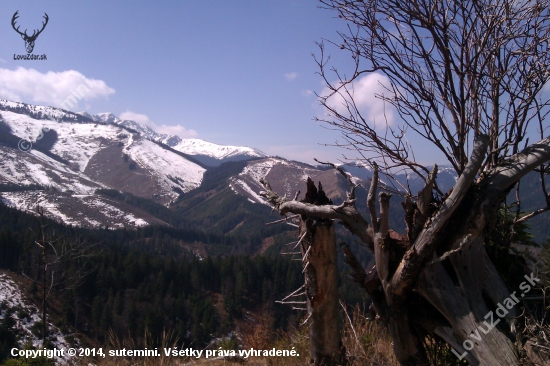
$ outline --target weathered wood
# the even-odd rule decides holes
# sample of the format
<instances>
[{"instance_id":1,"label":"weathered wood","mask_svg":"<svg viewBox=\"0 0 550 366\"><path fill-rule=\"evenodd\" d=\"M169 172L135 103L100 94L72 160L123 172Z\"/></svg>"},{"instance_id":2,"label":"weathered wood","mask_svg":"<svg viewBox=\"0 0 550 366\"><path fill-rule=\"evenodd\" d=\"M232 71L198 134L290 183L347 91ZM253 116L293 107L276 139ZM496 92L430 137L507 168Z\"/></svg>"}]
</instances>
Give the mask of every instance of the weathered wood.
<instances>
[{"instance_id":1,"label":"weathered wood","mask_svg":"<svg viewBox=\"0 0 550 366\"><path fill-rule=\"evenodd\" d=\"M540 351L542 350L538 347L536 338L531 338L525 344L524 348L529 359L533 362L535 366L550 366L550 358L546 355L542 355Z\"/></svg>"},{"instance_id":2,"label":"weathered wood","mask_svg":"<svg viewBox=\"0 0 550 366\"><path fill-rule=\"evenodd\" d=\"M339 303L337 257L334 225L334 221L320 218L301 215L300 228L302 262L304 266L305 280L305 289L307 301L311 362L316 365L340 365L345 355L341 355L341 326L339 320ZM325 195L320 182L318 190L308 177L305 203L317 205L327 205L332 203Z\"/></svg>"},{"instance_id":3,"label":"weathered wood","mask_svg":"<svg viewBox=\"0 0 550 366\"><path fill-rule=\"evenodd\" d=\"M309 251L307 267L305 273L307 304L308 314L310 314L309 323L310 351L312 361L316 365L340 365L341 326L339 322L339 305L337 258L335 242L334 223L330 220L317 220L313 218L306 218L300 225L300 232L307 232L306 238L302 244L302 252Z\"/></svg>"},{"instance_id":4,"label":"weathered wood","mask_svg":"<svg viewBox=\"0 0 550 366\"><path fill-rule=\"evenodd\" d=\"M378 275L382 283L383 288L386 294L388 290L389 270L389 248L387 244L387 240L389 231L388 225L389 215L389 200L391 195L382 192L380 195L380 208L379 231L375 232L374 237L374 251L376 264Z\"/></svg>"},{"instance_id":5,"label":"weathered wood","mask_svg":"<svg viewBox=\"0 0 550 366\"><path fill-rule=\"evenodd\" d=\"M459 178L452 192L426 225L417 238L414 244L405 255L393 277L391 285L393 293L399 296L410 289L423 267L425 260L429 258L433 252L444 231L444 227L450 217L460 204L471 186L478 171L484 159L489 141L488 136L480 135L475 144L470 160Z\"/></svg>"},{"instance_id":6,"label":"weathered wood","mask_svg":"<svg viewBox=\"0 0 550 366\"><path fill-rule=\"evenodd\" d=\"M391 195L383 192L379 194L380 208L380 215L377 226L378 230L374 234L374 247L376 266L388 308L388 329L393 341L393 348L395 356L401 365L424 365L428 363L428 359L423 346L421 337L419 337L411 326L409 319L409 311L405 296L395 295L391 283L391 275L389 267L389 259L390 255L389 246L389 202ZM371 193L375 195L375 189L371 187Z\"/></svg>"},{"instance_id":7,"label":"weathered wood","mask_svg":"<svg viewBox=\"0 0 550 366\"><path fill-rule=\"evenodd\" d=\"M344 205L343 207L330 204L319 206L310 203L293 200L289 200L285 197L281 197L275 192L271 188L268 182L263 177L260 181L267 190L260 192L260 195L266 198L278 211L282 215L290 212L303 215L320 218L341 220L347 229L359 238L364 245L372 246L373 242L372 233L367 222L357 210L354 205Z\"/></svg>"},{"instance_id":8,"label":"weathered wood","mask_svg":"<svg viewBox=\"0 0 550 366\"><path fill-rule=\"evenodd\" d=\"M449 324L448 327L436 329L436 333L454 348L457 355L464 358L472 365L490 366L495 365L517 365L517 357L512 342L501 332L497 329L493 329L492 324L498 321L498 317L494 312L494 308L490 309L485 302L482 295L483 287L479 278L475 279L471 276L476 274L471 268L458 268L453 264L453 268L460 282L455 284L441 261L435 261L426 267L419 278L416 290L436 308L445 318ZM478 251L475 250L468 254L470 265L477 269L479 265L484 265L485 259ZM458 260L460 267L464 267L462 260ZM485 318L493 310L493 317ZM516 313L511 311L512 316Z\"/></svg>"},{"instance_id":9,"label":"weathered wood","mask_svg":"<svg viewBox=\"0 0 550 366\"><path fill-rule=\"evenodd\" d=\"M432 214L435 208L432 205L433 191L438 170L437 163L433 168L428 177L426 185L418 192L416 205L412 219L412 227L409 234L410 242L414 243L418 235L422 230L425 224ZM405 202L406 206L407 202Z\"/></svg>"},{"instance_id":10,"label":"weathered wood","mask_svg":"<svg viewBox=\"0 0 550 366\"><path fill-rule=\"evenodd\" d=\"M371 220L371 225L374 232L378 232L377 212L376 214L375 202L376 194L378 186L378 165L375 163L373 163L373 170L371 182L367 199L367 207L368 207Z\"/></svg>"},{"instance_id":11,"label":"weathered wood","mask_svg":"<svg viewBox=\"0 0 550 366\"><path fill-rule=\"evenodd\" d=\"M405 213L405 217L404 218L406 226L406 232L409 243L413 243L418 233L415 229L414 220L415 213L417 209L417 206L415 202L413 202L411 195L407 195L404 202L401 203Z\"/></svg>"},{"instance_id":12,"label":"weathered wood","mask_svg":"<svg viewBox=\"0 0 550 366\"><path fill-rule=\"evenodd\" d=\"M493 169L483 181L487 190L496 191L504 191L514 184L524 176L546 162L550 160L550 137L549 137L529 146L520 152L507 159Z\"/></svg>"},{"instance_id":13,"label":"weathered wood","mask_svg":"<svg viewBox=\"0 0 550 366\"><path fill-rule=\"evenodd\" d=\"M367 273L360 263L347 244L342 242L340 243L340 247L345 258L345 262L353 271L351 278L367 292L372 302L370 311L379 316L383 324L387 325L388 321L387 305L385 301L384 293L379 288L381 284L375 264Z\"/></svg>"}]
</instances>

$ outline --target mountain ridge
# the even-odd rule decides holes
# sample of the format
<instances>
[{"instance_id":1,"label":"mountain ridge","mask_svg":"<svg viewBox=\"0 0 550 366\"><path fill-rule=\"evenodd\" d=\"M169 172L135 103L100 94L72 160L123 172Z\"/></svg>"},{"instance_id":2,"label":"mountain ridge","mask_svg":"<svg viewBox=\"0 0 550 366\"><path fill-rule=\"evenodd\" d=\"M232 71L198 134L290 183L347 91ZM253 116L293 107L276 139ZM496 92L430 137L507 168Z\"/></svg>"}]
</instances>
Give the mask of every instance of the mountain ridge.
<instances>
[{"instance_id":1,"label":"mountain ridge","mask_svg":"<svg viewBox=\"0 0 550 366\"><path fill-rule=\"evenodd\" d=\"M258 204L269 210L269 205L258 193L264 189L259 178L266 177L274 190L291 198L299 191L304 192L307 177L322 183L327 194L335 203L344 200L349 187L341 174L327 166L314 166L278 157L269 157L254 148L216 145L199 139L183 139L157 133L150 128L134 121L122 120L111 113L92 115L85 112L75 113L54 108L0 100L0 184L22 186L11 190L3 189L0 200L5 204L31 212L38 200L50 208L50 215L65 223L90 227L138 227L144 225L171 225L165 220L166 212L160 217L144 208L150 205L144 202L134 207L137 201L120 195L107 198L96 192L111 190L137 197L176 211L183 217L197 225L207 227L217 220L222 220L223 233L245 226L246 215L259 215L264 220L268 211L262 213L248 204ZM372 170L362 162L339 165L351 175L354 182L366 189L370 184ZM444 194L455 184L457 177L451 167L440 166L437 183ZM414 194L423 187L424 181L419 177L402 174L395 177ZM404 229L399 209L399 195L391 201L396 203L391 212L396 230ZM17 140L32 143L32 149L27 152L18 147ZM208 171L215 179L206 184L202 180ZM525 209L536 207L536 200L529 199ZM380 183L391 188L390 182L381 174ZM537 230L544 232L544 226L536 219ZM222 215L240 217L241 221L226 218ZM180 220L172 217L169 221L177 224ZM208 214L196 210L204 207ZM231 205L245 210L232 209ZM222 165L240 162L226 167Z\"/></svg>"},{"instance_id":2,"label":"mountain ridge","mask_svg":"<svg viewBox=\"0 0 550 366\"><path fill-rule=\"evenodd\" d=\"M123 126L138 132L143 136L149 140L161 143L190 156L194 156L197 160L206 165L215 166L227 161L236 161L259 157L267 157L267 155L258 149L254 148L239 146L221 145L194 138L182 138L176 135L158 133L148 126L138 122L131 120L122 119L109 112L92 115L86 112L78 112L78 114L91 119L96 122L106 124L114 124Z\"/></svg>"}]
</instances>

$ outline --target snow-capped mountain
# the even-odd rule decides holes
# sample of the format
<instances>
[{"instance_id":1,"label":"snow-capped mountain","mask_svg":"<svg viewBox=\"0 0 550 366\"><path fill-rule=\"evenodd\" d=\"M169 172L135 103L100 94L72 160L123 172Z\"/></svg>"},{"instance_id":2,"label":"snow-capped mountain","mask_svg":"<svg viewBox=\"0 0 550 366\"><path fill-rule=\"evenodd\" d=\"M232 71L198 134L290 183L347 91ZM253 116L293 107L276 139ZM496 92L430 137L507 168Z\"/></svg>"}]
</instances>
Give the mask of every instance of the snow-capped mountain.
<instances>
[{"instance_id":1,"label":"snow-capped mountain","mask_svg":"<svg viewBox=\"0 0 550 366\"><path fill-rule=\"evenodd\" d=\"M32 212L39 201L49 215L68 224L93 227L106 226L113 228L137 227L149 224L164 224L163 219L102 192L113 190L150 200L168 207L184 198L200 186L207 168L200 161L210 166L214 174L221 162L247 160L239 171L234 172L219 184L252 203L265 204L265 200L258 194L264 189L258 180L265 175L272 187L282 195L293 197L299 189L304 193L307 176L322 184L327 195L337 202L343 200L349 188L344 178L333 169L321 168L279 158L267 157L259 150L246 147L217 145L198 139L184 139L157 133L149 127L133 121L123 120L110 113L91 115L84 112L74 113L54 108L4 101L0 101L0 180L1 200L5 204ZM352 176L353 180L367 189L372 173L369 168L358 163L343 166ZM409 182L412 191L422 186L421 180L410 177ZM190 205L202 205L202 201L189 199ZM13 190L1 188L11 184L19 187Z\"/></svg>"},{"instance_id":2,"label":"snow-capped mountain","mask_svg":"<svg viewBox=\"0 0 550 366\"><path fill-rule=\"evenodd\" d=\"M260 182L261 177L266 177L272 188L282 196L293 197L298 190L305 193L307 178L309 177L316 182L322 182L326 195L332 199L337 201L345 199L345 193L349 188L343 177L335 169L325 170L319 169L305 164L287 160L280 158L264 158L266 159L251 160L239 174L229 179L229 185L232 190L237 193L246 196L249 201L269 205L264 198L258 194L265 189ZM355 178L359 184L362 181L356 177Z\"/></svg>"},{"instance_id":3,"label":"snow-capped mountain","mask_svg":"<svg viewBox=\"0 0 550 366\"><path fill-rule=\"evenodd\" d=\"M395 174L395 178L401 185L395 183L382 173L379 176L380 183L389 187L393 190L404 191L403 187L407 187L413 195L423 188L425 184L424 180L416 174L411 172L409 173L401 173ZM437 183L440 190L445 193L454 186L458 178L455 170L450 166L446 166L438 166ZM364 180L370 180L372 177L372 168L367 164L360 161L356 161L341 165L345 170L354 176ZM429 172L434 167L428 166L426 168Z\"/></svg>"},{"instance_id":4,"label":"snow-capped mountain","mask_svg":"<svg viewBox=\"0 0 550 366\"><path fill-rule=\"evenodd\" d=\"M185 154L192 156L198 161L209 166L219 166L222 162L247 160L251 158L256 158L267 157L267 155L258 149L247 147L220 145L199 139L183 139L175 135L160 134L149 127L132 120L124 120L117 117L111 113L103 113L92 115L85 112L79 112L78 114L99 123L120 125L137 132L143 137L152 141L159 142Z\"/></svg>"},{"instance_id":5,"label":"snow-capped mountain","mask_svg":"<svg viewBox=\"0 0 550 366\"><path fill-rule=\"evenodd\" d=\"M120 125L98 123L85 116L58 109L5 101L0 101L0 181L3 185L2 202L23 209L30 209L40 201L49 215L67 223L76 225L122 227L126 225L139 226L159 220L133 208L125 207L119 202L110 202L96 195L97 189L113 189L130 193L136 196L150 199L163 205L168 205L185 193L199 186L206 169L181 154ZM7 192L6 186L18 186L18 189ZM33 186L32 190L20 187Z\"/></svg>"},{"instance_id":6,"label":"snow-capped mountain","mask_svg":"<svg viewBox=\"0 0 550 366\"><path fill-rule=\"evenodd\" d=\"M161 141L165 139L169 139L171 136L164 134L160 134L155 131L149 127L131 120L126 120L118 118L114 114L110 113L101 113L92 115L85 112L76 113L91 119L96 122L104 124L114 124L122 126L137 132L143 137L150 140L155 141Z\"/></svg>"},{"instance_id":7,"label":"snow-capped mountain","mask_svg":"<svg viewBox=\"0 0 550 366\"><path fill-rule=\"evenodd\" d=\"M236 161L247 160L253 158L264 158L268 156L258 149L247 147L220 145L212 143L199 139L181 139L176 145L171 145L169 144L175 141L174 136L161 141L172 147L176 150L192 156L202 163L211 166L217 166L224 162L231 161Z\"/></svg>"},{"instance_id":8,"label":"snow-capped mountain","mask_svg":"<svg viewBox=\"0 0 550 366\"><path fill-rule=\"evenodd\" d=\"M61 122L93 122L93 120L84 115L52 107L46 106L33 105L20 102L16 102L0 99L0 111L9 111L20 114L24 114L30 117L41 120L45 119L49 119Z\"/></svg>"},{"instance_id":9,"label":"snow-capped mountain","mask_svg":"<svg viewBox=\"0 0 550 366\"><path fill-rule=\"evenodd\" d=\"M129 171L136 169L136 174L142 176L138 179L142 182L151 180L160 186L162 193L168 200L177 198L178 194L174 192L173 187L185 192L200 185L204 168L144 138L140 135L115 125L106 125L83 122L79 123L61 122L47 119L39 120L26 115L3 110L2 115L5 125L10 129L12 134L32 144L40 144L47 139L54 140L48 150L54 155L65 161L63 169L68 169L74 172L84 173L94 181L113 186L132 188L127 180L132 178L120 180L120 171L116 177L103 171L104 166L109 163L119 168L126 167ZM38 158L43 158L32 146L28 153ZM44 184L51 183L55 188L55 182L45 181L39 181L35 183ZM101 172L97 171L98 164L102 166ZM131 162L138 163L132 166Z\"/></svg>"}]
</instances>

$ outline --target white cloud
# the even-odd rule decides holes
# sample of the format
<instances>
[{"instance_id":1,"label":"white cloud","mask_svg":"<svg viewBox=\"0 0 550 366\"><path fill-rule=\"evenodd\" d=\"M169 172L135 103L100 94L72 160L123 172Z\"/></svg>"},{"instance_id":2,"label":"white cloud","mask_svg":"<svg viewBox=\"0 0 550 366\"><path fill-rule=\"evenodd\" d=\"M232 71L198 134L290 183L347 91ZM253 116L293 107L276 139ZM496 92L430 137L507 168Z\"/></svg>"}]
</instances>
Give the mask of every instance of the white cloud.
<instances>
[{"instance_id":1,"label":"white cloud","mask_svg":"<svg viewBox=\"0 0 550 366\"><path fill-rule=\"evenodd\" d=\"M153 124L149 117L143 114L140 114L129 111L127 111L120 114L119 118L125 120L132 120L141 124L143 124L149 126Z\"/></svg>"},{"instance_id":2,"label":"white cloud","mask_svg":"<svg viewBox=\"0 0 550 366\"><path fill-rule=\"evenodd\" d=\"M311 90L307 89L306 90L302 90L301 94L306 97L308 97L314 94L315 93Z\"/></svg>"},{"instance_id":3,"label":"white cloud","mask_svg":"<svg viewBox=\"0 0 550 366\"><path fill-rule=\"evenodd\" d=\"M119 118L127 120L132 120L141 124L145 125L149 127L158 133L172 135L177 135L182 138L193 138L198 136L198 133L192 129L188 129L184 127L179 124L174 126L163 124L159 125L150 120L148 116L130 111L126 111L120 114Z\"/></svg>"},{"instance_id":4,"label":"white cloud","mask_svg":"<svg viewBox=\"0 0 550 366\"><path fill-rule=\"evenodd\" d=\"M0 98L16 101L25 101L37 103L44 103L54 107L69 109L74 109L81 99L88 100L100 97L105 97L116 92L114 89L109 87L104 81L95 79L87 78L78 71L72 70L57 72L50 71L43 73L33 69L28 69L21 67L14 70L0 68Z\"/></svg>"},{"instance_id":5,"label":"white cloud","mask_svg":"<svg viewBox=\"0 0 550 366\"><path fill-rule=\"evenodd\" d=\"M336 163L342 158L342 149L334 146L321 146L318 144L310 144L308 145L295 145L273 146L262 147L261 150L270 156L279 156L287 159L294 160L314 165L318 163L313 159L316 158L322 161L328 161Z\"/></svg>"},{"instance_id":6,"label":"white cloud","mask_svg":"<svg viewBox=\"0 0 550 366\"><path fill-rule=\"evenodd\" d=\"M284 75L285 77L288 81L292 81L295 80L298 75L296 72L290 72L292 73L287 73Z\"/></svg>"},{"instance_id":7,"label":"white cloud","mask_svg":"<svg viewBox=\"0 0 550 366\"><path fill-rule=\"evenodd\" d=\"M157 132L170 135L177 135L181 137L182 138L194 138L198 136L198 134L195 130L191 129L187 129L179 124L174 126L167 125L163 124L164 125L157 125L156 130Z\"/></svg>"},{"instance_id":8,"label":"white cloud","mask_svg":"<svg viewBox=\"0 0 550 366\"><path fill-rule=\"evenodd\" d=\"M394 112L393 108L375 95L388 95L389 93L382 85L390 85L389 79L384 75L376 73L371 73L355 81L350 85L346 86L350 95L346 95L344 91L340 94L334 94L327 100L327 104L341 114L345 116L349 115L346 105L346 101L349 101L350 96L353 98L356 106L359 111L366 120L374 123L378 126L392 125L394 122ZM325 96L329 95L330 91L326 86L321 92L321 96Z\"/></svg>"}]
</instances>

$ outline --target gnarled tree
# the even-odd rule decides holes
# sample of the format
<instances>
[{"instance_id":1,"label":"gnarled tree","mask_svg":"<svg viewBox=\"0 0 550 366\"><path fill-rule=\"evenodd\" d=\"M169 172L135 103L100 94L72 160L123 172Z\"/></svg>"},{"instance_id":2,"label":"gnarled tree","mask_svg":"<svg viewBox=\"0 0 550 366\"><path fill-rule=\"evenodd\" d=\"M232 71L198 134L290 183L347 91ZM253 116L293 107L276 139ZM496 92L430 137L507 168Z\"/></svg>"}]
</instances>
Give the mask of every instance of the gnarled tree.
<instances>
[{"instance_id":1,"label":"gnarled tree","mask_svg":"<svg viewBox=\"0 0 550 366\"><path fill-rule=\"evenodd\" d=\"M375 310L387 322L397 358L402 365L420 365L428 363L422 341L426 334L436 334L454 348L457 355L473 365L516 365L519 358L513 344L515 308L509 305L506 316L499 320L495 309L512 296L485 251L484 239L505 197L524 175L534 170L541 173L543 206L528 217L550 210L550 196L545 189L544 175L549 173L550 147L546 117L549 105L545 88L550 77L550 1L447 1L443 0L409 1L375 0L368 1L321 0L323 6L333 11L346 22L347 31L339 33L339 42L328 42L351 54L351 73L329 67L325 44L320 44L320 54L316 59L327 89L319 98L327 113L321 120L340 132L346 142L336 144L356 152L373 167L374 172L367 203L370 214L370 225L355 208L353 194L344 204L317 206L280 197L270 190L263 193L282 215L288 212L314 217L339 220L373 251L376 264L365 273L346 246L344 252L355 271L355 278L370 293ZM403 205L407 232L401 235L390 230L388 220L390 194L381 192L379 215L374 204L380 174L394 182L406 199ZM436 183L437 165L431 170L415 159L414 148L420 141L449 164L459 177L450 192L441 192ZM364 78L377 79L378 98L388 108L373 121L372 111L364 108L365 95L359 94ZM424 179L425 187L417 193L393 178L401 170ZM525 220L518 211L517 222Z\"/></svg>"}]
</instances>

